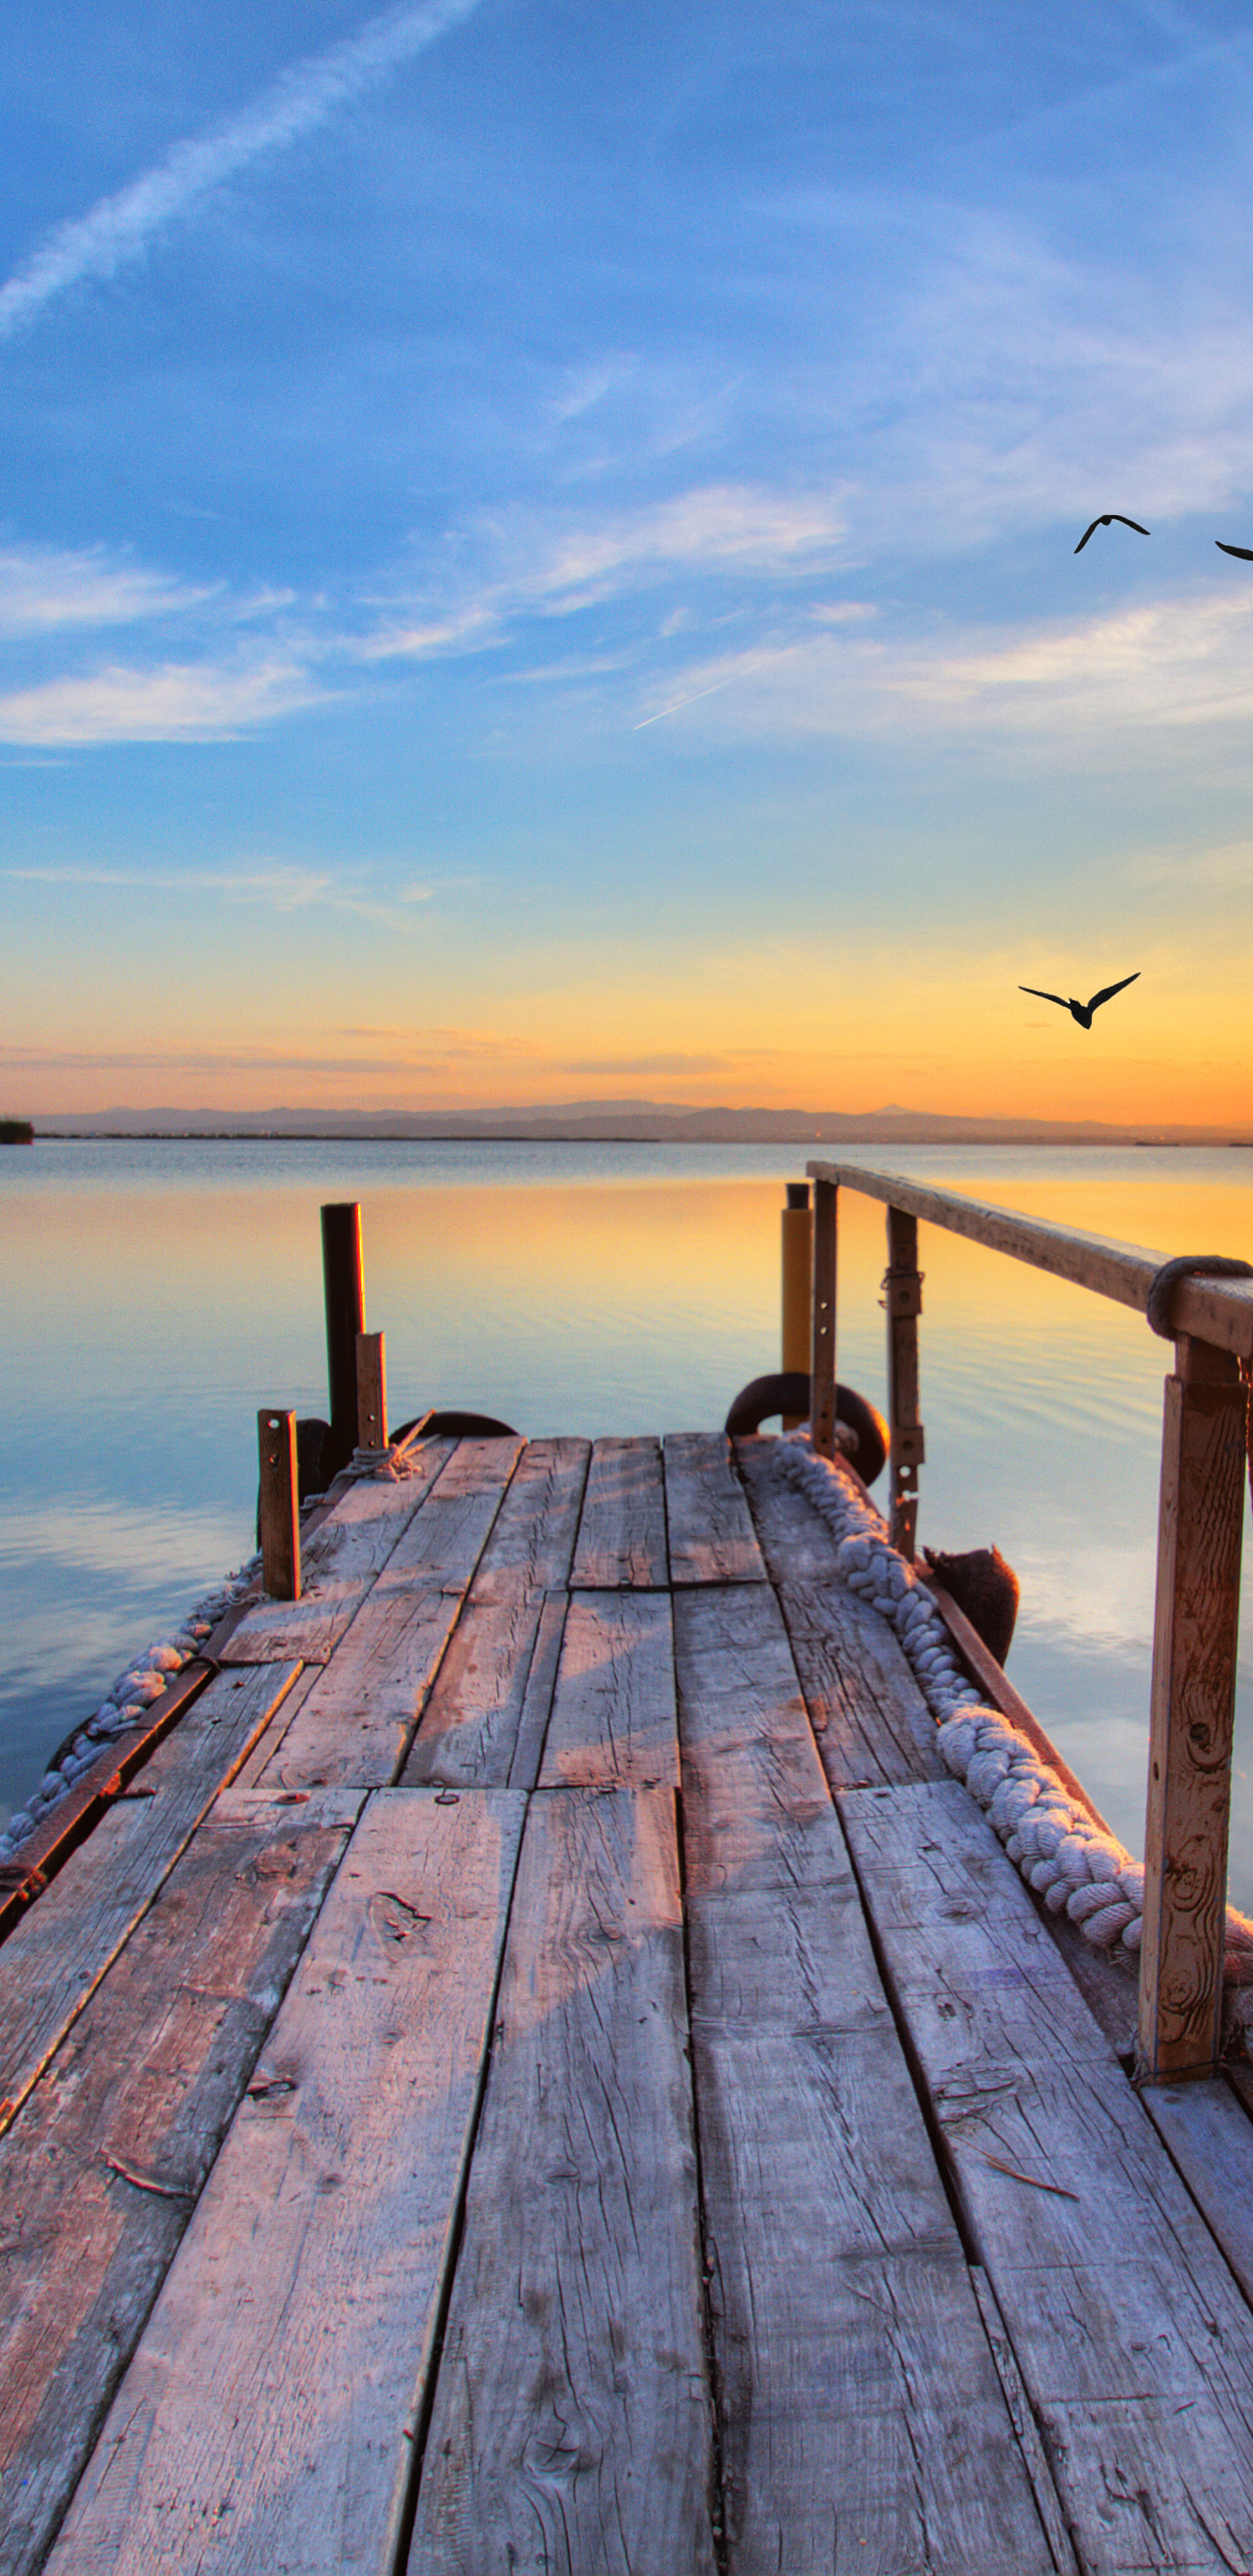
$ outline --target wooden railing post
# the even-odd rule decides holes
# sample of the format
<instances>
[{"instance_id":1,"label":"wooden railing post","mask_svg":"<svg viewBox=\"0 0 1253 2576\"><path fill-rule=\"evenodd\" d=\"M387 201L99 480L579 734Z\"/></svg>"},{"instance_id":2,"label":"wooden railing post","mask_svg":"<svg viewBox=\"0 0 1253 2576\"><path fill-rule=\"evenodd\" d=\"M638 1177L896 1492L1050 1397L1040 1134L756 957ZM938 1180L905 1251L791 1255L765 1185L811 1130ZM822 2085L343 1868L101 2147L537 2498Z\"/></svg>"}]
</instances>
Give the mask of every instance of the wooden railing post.
<instances>
[{"instance_id":1,"label":"wooden railing post","mask_svg":"<svg viewBox=\"0 0 1253 2576\"><path fill-rule=\"evenodd\" d=\"M324 1448L324 1466L331 1476L345 1465L358 1444L356 1341L365 1324L359 1204L353 1203L323 1205L321 1214L331 1436Z\"/></svg>"},{"instance_id":2,"label":"wooden railing post","mask_svg":"<svg viewBox=\"0 0 1253 2576\"><path fill-rule=\"evenodd\" d=\"M781 1366L784 1372L808 1373L810 1358L810 1318L812 1262L812 1228L808 1182L787 1183L786 1205L781 1217ZM783 1431L795 1429L804 1416L795 1413L782 1416Z\"/></svg>"},{"instance_id":3,"label":"wooden railing post","mask_svg":"<svg viewBox=\"0 0 1253 2576\"><path fill-rule=\"evenodd\" d=\"M810 1370L812 1443L815 1453L831 1459L835 1453L836 1327L838 1232L838 1186L819 1180L814 1183L812 1339Z\"/></svg>"},{"instance_id":4,"label":"wooden railing post","mask_svg":"<svg viewBox=\"0 0 1253 2576\"><path fill-rule=\"evenodd\" d=\"M911 1561L915 1553L918 1506L918 1470L925 1457L924 1431L918 1415L918 1317L921 1310L921 1277L917 1265L917 1218L889 1205L887 1217L888 1266L884 1283L887 1318L889 1416L891 1440L889 1533L892 1545Z\"/></svg>"},{"instance_id":5,"label":"wooden railing post","mask_svg":"<svg viewBox=\"0 0 1253 2576\"><path fill-rule=\"evenodd\" d=\"M267 1408L258 1413L260 1485L259 1514L264 1586L273 1599L294 1600L300 1597L301 1585L296 1436L296 1418L293 1412Z\"/></svg>"},{"instance_id":6,"label":"wooden railing post","mask_svg":"<svg viewBox=\"0 0 1253 2576\"><path fill-rule=\"evenodd\" d=\"M357 1335L356 1354L358 1444L362 1449L385 1450L388 1445L384 1333L363 1333Z\"/></svg>"},{"instance_id":7,"label":"wooden railing post","mask_svg":"<svg viewBox=\"0 0 1253 2576\"><path fill-rule=\"evenodd\" d=\"M1232 1736L1235 1693L1247 1396L1234 1355L1182 1335L1175 1340L1176 1373L1166 1379L1160 1497L1137 2059L1140 2077L1155 2081L1203 2072L1214 2064L1220 2044Z\"/></svg>"}]
</instances>

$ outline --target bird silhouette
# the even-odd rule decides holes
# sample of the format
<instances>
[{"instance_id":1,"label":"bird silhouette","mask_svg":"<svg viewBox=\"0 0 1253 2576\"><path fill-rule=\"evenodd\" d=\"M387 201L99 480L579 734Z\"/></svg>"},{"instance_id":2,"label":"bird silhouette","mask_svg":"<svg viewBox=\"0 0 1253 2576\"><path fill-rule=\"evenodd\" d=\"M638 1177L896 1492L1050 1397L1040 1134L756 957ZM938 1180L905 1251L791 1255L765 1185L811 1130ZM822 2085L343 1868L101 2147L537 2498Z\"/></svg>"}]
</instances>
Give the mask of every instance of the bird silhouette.
<instances>
[{"instance_id":1,"label":"bird silhouette","mask_svg":"<svg viewBox=\"0 0 1253 2576\"><path fill-rule=\"evenodd\" d=\"M1107 513L1099 516L1090 524L1074 550L1075 554L1083 550L1097 527L1103 526L1107 527L1115 521L1147 536L1151 533L1139 524L1119 513Z\"/></svg>"},{"instance_id":2,"label":"bird silhouette","mask_svg":"<svg viewBox=\"0 0 1253 2576\"><path fill-rule=\"evenodd\" d=\"M1216 539L1215 544L1219 549L1242 560L1253 561L1253 550L1229 544Z\"/></svg>"},{"instance_id":3,"label":"bird silhouette","mask_svg":"<svg viewBox=\"0 0 1253 2576\"><path fill-rule=\"evenodd\" d=\"M1070 1012L1078 1024L1090 1031L1095 1010L1139 977L1140 969L1133 974L1095 993L1086 1005L1073 999L1042 991L1038 988L1018 987L1035 997L1047 999Z\"/></svg>"}]
</instances>

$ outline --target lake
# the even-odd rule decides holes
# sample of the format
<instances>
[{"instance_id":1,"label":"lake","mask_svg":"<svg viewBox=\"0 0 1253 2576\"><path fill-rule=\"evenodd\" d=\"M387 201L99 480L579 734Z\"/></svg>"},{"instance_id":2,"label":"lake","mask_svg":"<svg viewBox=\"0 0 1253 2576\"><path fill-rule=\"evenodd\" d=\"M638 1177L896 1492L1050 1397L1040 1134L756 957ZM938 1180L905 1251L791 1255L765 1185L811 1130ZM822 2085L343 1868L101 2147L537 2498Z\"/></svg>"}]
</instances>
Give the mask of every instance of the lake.
<instances>
[{"instance_id":1,"label":"lake","mask_svg":"<svg viewBox=\"0 0 1253 2576\"><path fill-rule=\"evenodd\" d=\"M368 1326L386 1331L390 1418L437 1403L491 1412L530 1435L716 1429L743 1383L779 1365L779 1216L786 1179L802 1177L809 1147L43 1140L0 1152L0 1421L0 1823L22 1802L61 1736L88 1715L134 1651L175 1628L196 1596L252 1550L258 1407L327 1412L318 1213L323 1200L361 1200ZM1010 1674L1127 1844L1141 1850L1162 1386L1172 1354L1134 1313L924 1226L920 1404L928 1438L918 1536L936 1546L1001 1545L1023 1585ZM1170 1254L1219 1251L1253 1258L1253 1158L1233 1150L879 1147L847 1156ZM884 1209L841 1192L839 1374L884 1407ZM1253 1908L1253 1605L1246 1576L1232 1848L1232 1897Z\"/></svg>"}]
</instances>

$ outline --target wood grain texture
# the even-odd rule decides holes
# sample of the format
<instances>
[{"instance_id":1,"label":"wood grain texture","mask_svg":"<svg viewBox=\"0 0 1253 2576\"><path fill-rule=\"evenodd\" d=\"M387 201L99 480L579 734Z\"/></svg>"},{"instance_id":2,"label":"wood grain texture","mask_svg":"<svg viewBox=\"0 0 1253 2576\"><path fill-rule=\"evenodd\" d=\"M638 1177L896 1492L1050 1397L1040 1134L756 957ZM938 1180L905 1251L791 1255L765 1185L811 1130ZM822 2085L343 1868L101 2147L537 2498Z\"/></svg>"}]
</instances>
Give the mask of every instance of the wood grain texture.
<instances>
[{"instance_id":1,"label":"wood grain texture","mask_svg":"<svg viewBox=\"0 0 1253 2576\"><path fill-rule=\"evenodd\" d=\"M335 1784L371 1788L389 1785L397 1778L460 1611L460 1596L435 1588L379 1582L370 1592L329 1662L323 1666L259 1776L261 1784L293 1789Z\"/></svg>"},{"instance_id":2,"label":"wood grain texture","mask_svg":"<svg viewBox=\"0 0 1253 2576\"><path fill-rule=\"evenodd\" d=\"M332 1791L293 1806L226 1791L169 1875L152 1907L78 2019L0 2147L0 2557L7 2576L26 2576L41 2565L119 2379L130 2357L287 1985L361 1803Z\"/></svg>"},{"instance_id":3,"label":"wood grain texture","mask_svg":"<svg viewBox=\"0 0 1253 2576\"><path fill-rule=\"evenodd\" d=\"M1138 2058L1142 2072L1153 2077L1197 2071L1216 2062L1221 2035L1227 1856L1244 1493L1246 1392L1232 1358L1213 1354L1227 1382L1197 1382L1176 1374L1166 1380L1161 1475L1145 1852L1144 1928L1140 1959Z\"/></svg>"},{"instance_id":4,"label":"wood grain texture","mask_svg":"<svg viewBox=\"0 0 1253 2576\"><path fill-rule=\"evenodd\" d=\"M50 1886L19 1922L0 1954L0 2128L6 2125L149 1905L221 1788L230 1780L295 1679L298 1665L217 1675L156 1750L142 1773L142 1797L122 1792Z\"/></svg>"},{"instance_id":5,"label":"wood grain texture","mask_svg":"<svg viewBox=\"0 0 1253 2576\"><path fill-rule=\"evenodd\" d=\"M528 2576L712 2576L710 2403L704 2361L674 1799L669 1792L555 1793L531 1803L505 1963L490 2076L467 2198L465 2226L422 2474L408 2576L477 2576L496 2567Z\"/></svg>"},{"instance_id":6,"label":"wood grain texture","mask_svg":"<svg viewBox=\"0 0 1253 2576\"><path fill-rule=\"evenodd\" d=\"M699 1842L687 1835L687 1887L691 1895L753 1887L790 1887L829 1881L836 1822L797 1679L778 1603L770 1586L696 1589L673 1596L684 1809L701 1818Z\"/></svg>"},{"instance_id":7,"label":"wood grain texture","mask_svg":"<svg viewBox=\"0 0 1253 2576\"><path fill-rule=\"evenodd\" d=\"M546 1595L516 1577L509 1588L499 1576L487 1599L479 1598L478 1581L464 1605L428 1696L402 1774L405 1785L506 1786L510 1781L532 1659Z\"/></svg>"},{"instance_id":8,"label":"wood grain texture","mask_svg":"<svg viewBox=\"0 0 1253 2576\"><path fill-rule=\"evenodd\" d=\"M253 2077L108 2418L47 2566L59 2576L137 2576L181 2564L203 2576L385 2571L391 2564L477 2096L524 1801L508 1791L464 1797L395 1790L369 1800Z\"/></svg>"},{"instance_id":9,"label":"wood grain texture","mask_svg":"<svg viewBox=\"0 0 1253 2576\"><path fill-rule=\"evenodd\" d=\"M327 1661L450 1458L448 1444L435 1444L417 1453L414 1473L399 1482L362 1476L348 1485L333 1509L302 1542L302 1599L288 1604L257 1599L248 1606L228 1633L210 1641L219 1661L244 1662L283 1660L296 1656L307 1662Z\"/></svg>"},{"instance_id":10,"label":"wood grain texture","mask_svg":"<svg viewBox=\"0 0 1253 2576\"><path fill-rule=\"evenodd\" d=\"M518 1438L464 1439L458 1441L417 1513L408 1524L380 1579L388 1585L420 1581L424 1587L463 1592L469 1585L499 1513L504 1496L526 1444Z\"/></svg>"},{"instance_id":11,"label":"wood grain texture","mask_svg":"<svg viewBox=\"0 0 1253 2576\"><path fill-rule=\"evenodd\" d=\"M833 1789L947 1777L937 1744L935 1723L897 1639L878 1613L839 1582L790 1581L780 1586L779 1596L796 1666L824 1768Z\"/></svg>"},{"instance_id":12,"label":"wood grain texture","mask_svg":"<svg viewBox=\"0 0 1253 2576\"><path fill-rule=\"evenodd\" d=\"M794 1582L817 1583L838 1582L835 1535L801 1491L778 1476L773 1461L777 1443L766 1435L739 1437L732 1443L735 1466L747 1495L762 1554L771 1580L781 1589Z\"/></svg>"},{"instance_id":13,"label":"wood grain texture","mask_svg":"<svg viewBox=\"0 0 1253 2576\"><path fill-rule=\"evenodd\" d=\"M677 1605L685 1782L683 1806L691 2010L730 2567L736 2576L821 2567L1050 2570L1051 2560L940 2177L875 1962L844 1840L788 1682L778 1610L764 1618L756 1595L698 1595ZM724 1865L728 1802L753 1865L732 1878ZM727 1662L741 1675L727 1741ZM726 1599L738 1615L731 1631L708 1615Z\"/></svg>"},{"instance_id":14,"label":"wood grain texture","mask_svg":"<svg viewBox=\"0 0 1253 2576\"><path fill-rule=\"evenodd\" d=\"M539 1784L541 1788L678 1785L679 1774L671 1603L667 1594L615 1592L575 1595L570 1599Z\"/></svg>"},{"instance_id":15,"label":"wood grain texture","mask_svg":"<svg viewBox=\"0 0 1253 2576\"><path fill-rule=\"evenodd\" d=\"M600 1439L593 1446L570 1579L572 1586L597 1590L626 1587L664 1587L668 1580L665 1510L660 1451L655 1439Z\"/></svg>"},{"instance_id":16,"label":"wood grain texture","mask_svg":"<svg viewBox=\"0 0 1253 2576\"><path fill-rule=\"evenodd\" d=\"M668 1434L662 1448L671 1583L675 1585L766 1581L766 1570L741 1484L732 1467L729 1440L720 1434Z\"/></svg>"},{"instance_id":17,"label":"wood grain texture","mask_svg":"<svg viewBox=\"0 0 1253 2576\"><path fill-rule=\"evenodd\" d=\"M1058 1995L1045 1950L1031 1943L1027 1899L985 1821L957 1786L850 1794L841 1804L897 2005L926 2084L971 2238L990 2280L1039 2422L1082 2566L1124 2576L1146 2570L1247 2565L1253 2550L1253 2354L1246 2303L1137 2094L1077 1996ZM1004 1882L991 1904L975 1902L983 1870Z\"/></svg>"},{"instance_id":18,"label":"wood grain texture","mask_svg":"<svg viewBox=\"0 0 1253 2576\"><path fill-rule=\"evenodd\" d=\"M524 1695L509 1783L511 1787L530 1790L537 1786L550 1719L569 1600L565 1592L548 1594L544 1601Z\"/></svg>"},{"instance_id":19,"label":"wood grain texture","mask_svg":"<svg viewBox=\"0 0 1253 2576\"><path fill-rule=\"evenodd\" d=\"M476 1601L509 1596L521 1582L536 1590L556 1590L568 1584L591 1451L591 1441L579 1439L530 1440L523 1450L475 1572L474 1589Z\"/></svg>"},{"instance_id":20,"label":"wood grain texture","mask_svg":"<svg viewBox=\"0 0 1253 2576\"><path fill-rule=\"evenodd\" d=\"M848 1187L1123 1304L1146 1311L1150 1289L1164 1255L999 1208L891 1173L870 1171L866 1167L813 1160L806 1164L808 1177ZM1253 1356L1253 1282L1197 1278L1179 1281L1171 1302L1171 1328L1247 1357Z\"/></svg>"},{"instance_id":21,"label":"wood grain texture","mask_svg":"<svg viewBox=\"0 0 1253 2576\"><path fill-rule=\"evenodd\" d=\"M1224 2075L1175 2085L1157 2084L1143 2087L1143 2103L1249 2302L1253 2306L1253 2124L1244 2103Z\"/></svg>"}]
</instances>

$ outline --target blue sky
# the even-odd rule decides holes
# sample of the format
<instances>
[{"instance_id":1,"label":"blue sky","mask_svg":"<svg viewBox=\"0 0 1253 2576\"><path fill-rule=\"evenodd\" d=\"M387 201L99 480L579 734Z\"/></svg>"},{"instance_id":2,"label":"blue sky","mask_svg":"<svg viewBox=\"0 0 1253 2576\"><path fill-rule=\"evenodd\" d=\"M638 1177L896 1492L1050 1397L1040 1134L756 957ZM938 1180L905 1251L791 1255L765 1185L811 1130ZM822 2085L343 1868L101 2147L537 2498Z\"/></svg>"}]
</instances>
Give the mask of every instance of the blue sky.
<instances>
[{"instance_id":1,"label":"blue sky","mask_svg":"<svg viewBox=\"0 0 1253 2576\"><path fill-rule=\"evenodd\" d=\"M603 1095L1174 1119L1253 1118L1248 1045L1253 569L1215 551L1215 538L1253 545L1250 22L1227 2L1109 6L609 6L609 0L428 0L412 8L17 5L0 120L0 1002L0 1107L414 1105ZM1084 1034L1017 983L1086 993L1138 966L1142 979ZM1149 541L1116 526L1072 548L1101 509L1143 520Z\"/></svg>"}]
</instances>

